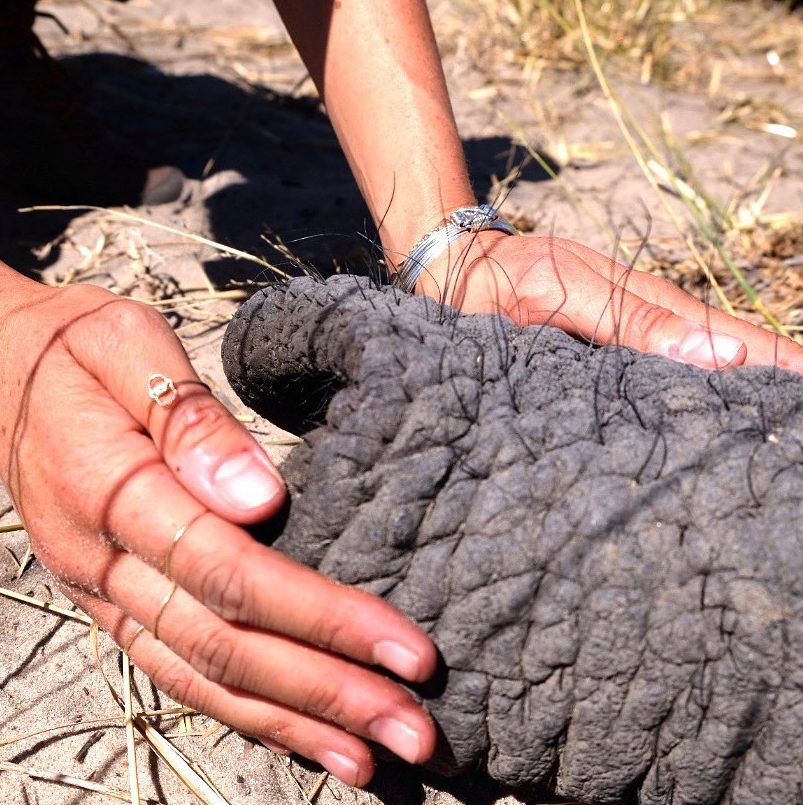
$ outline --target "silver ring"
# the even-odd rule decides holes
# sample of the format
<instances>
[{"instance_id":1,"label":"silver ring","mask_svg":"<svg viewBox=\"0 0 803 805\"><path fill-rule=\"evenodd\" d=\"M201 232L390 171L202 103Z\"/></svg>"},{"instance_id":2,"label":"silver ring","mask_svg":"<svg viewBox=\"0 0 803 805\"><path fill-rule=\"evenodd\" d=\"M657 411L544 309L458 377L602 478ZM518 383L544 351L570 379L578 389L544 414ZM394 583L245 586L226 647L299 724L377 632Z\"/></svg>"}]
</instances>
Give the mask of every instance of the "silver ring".
<instances>
[{"instance_id":1,"label":"silver ring","mask_svg":"<svg viewBox=\"0 0 803 805\"><path fill-rule=\"evenodd\" d=\"M178 398L178 393L175 384L171 378L160 373L153 373L148 377L147 388L149 398L155 402L158 407L165 408L169 408L175 403Z\"/></svg>"}]
</instances>

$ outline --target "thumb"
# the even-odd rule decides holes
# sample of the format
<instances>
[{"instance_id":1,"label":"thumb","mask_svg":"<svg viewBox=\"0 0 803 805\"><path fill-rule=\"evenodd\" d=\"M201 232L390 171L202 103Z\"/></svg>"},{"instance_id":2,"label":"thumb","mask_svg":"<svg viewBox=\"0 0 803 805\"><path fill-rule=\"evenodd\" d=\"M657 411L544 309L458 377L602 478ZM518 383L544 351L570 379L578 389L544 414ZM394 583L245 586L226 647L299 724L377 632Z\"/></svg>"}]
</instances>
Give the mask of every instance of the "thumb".
<instances>
[{"instance_id":1,"label":"thumb","mask_svg":"<svg viewBox=\"0 0 803 805\"><path fill-rule=\"evenodd\" d=\"M164 416L160 440L157 444L165 461L179 482L199 500L216 513L233 522L244 523L257 522L273 515L284 504L285 488L281 477L259 445L213 396L205 390L195 390L182 393L183 389L169 412L155 412L151 420Z\"/></svg>"},{"instance_id":2,"label":"thumb","mask_svg":"<svg viewBox=\"0 0 803 805\"><path fill-rule=\"evenodd\" d=\"M68 329L65 338L72 357L97 379L103 388L135 421L148 434L180 484L210 510L230 521L240 523L258 522L276 513L284 503L286 493L283 481L259 445L200 381L179 341L161 315L142 304L100 295L95 305Z\"/></svg>"}]
</instances>

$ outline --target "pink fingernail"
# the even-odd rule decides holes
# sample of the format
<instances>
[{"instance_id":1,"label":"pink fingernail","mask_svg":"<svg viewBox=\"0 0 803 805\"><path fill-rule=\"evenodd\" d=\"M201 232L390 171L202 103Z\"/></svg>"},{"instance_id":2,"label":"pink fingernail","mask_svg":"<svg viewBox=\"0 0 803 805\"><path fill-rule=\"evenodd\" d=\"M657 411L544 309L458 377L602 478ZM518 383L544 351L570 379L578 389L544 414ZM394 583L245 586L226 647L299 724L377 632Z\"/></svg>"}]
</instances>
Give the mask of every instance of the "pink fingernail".
<instances>
[{"instance_id":1,"label":"pink fingernail","mask_svg":"<svg viewBox=\"0 0 803 805\"><path fill-rule=\"evenodd\" d=\"M406 724L396 719L385 717L374 720L369 726L369 734L372 739L384 745L401 758L411 763L415 763L419 760L420 746L420 740L417 732Z\"/></svg>"},{"instance_id":2,"label":"pink fingernail","mask_svg":"<svg viewBox=\"0 0 803 805\"><path fill-rule=\"evenodd\" d=\"M226 503L240 510L252 510L266 505L282 493L282 488L266 457L252 451L239 454L221 464L213 476L214 489Z\"/></svg>"},{"instance_id":3,"label":"pink fingernail","mask_svg":"<svg viewBox=\"0 0 803 805\"><path fill-rule=\"evenodd\" d=\"M392 641L380 641L374 646L373 653L374 664L383 666L404 678L413 680L417 678L420 667L419 657L412 651L400 644Z\"/></svg>"},{"instance_id":4,"label":"pink fingernail","mask_svg":"<svg viewBox=\"0 0 803 805\"><path fill-rule=\"evenodd\" d=\"M352 786L356 785L359 775L359 768L357 763L352 759L339 753L332 751L325 751L319 754L317 759L320 764L332 774L348 785Z\"/></svg>"},{"instance_id":5,"label":"pink fingernail","mask_svg":"<svg viewBox=\"0 0 803 805\"><path fill-rule=\"evenodd\" d=\"M725 334L711 331L704 328L698 328L688 333L679 344L670 346L667 353L668 357L678 361L713 367L721 367L729 365L737 356L744 343L739 339Z\"/></svg>"}]
</instances>

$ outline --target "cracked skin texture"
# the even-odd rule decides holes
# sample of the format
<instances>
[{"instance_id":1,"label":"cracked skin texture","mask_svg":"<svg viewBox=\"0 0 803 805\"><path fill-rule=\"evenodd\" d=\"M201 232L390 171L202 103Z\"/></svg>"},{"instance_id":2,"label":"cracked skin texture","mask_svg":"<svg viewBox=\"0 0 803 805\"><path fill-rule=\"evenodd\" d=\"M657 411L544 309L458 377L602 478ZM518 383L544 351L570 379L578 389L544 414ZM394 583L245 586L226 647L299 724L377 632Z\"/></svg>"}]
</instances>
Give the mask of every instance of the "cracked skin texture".
<instances>
[{"instance_id":1,"label":"cracked skin texture","mask_svg":"<svg viewBox=\"0 0 803 805\"><path fill-rule=\"evenodd\" d=\"M448 670L443 689L428 704L444 734L435 769L452 773L485 764L493 778L510 785L544 784L563 795L591 803L790 805L803 801L803 377L766 368L746 368L714 373L620 348L591 348L550 327L521 328L496 315L461 316L432 302L343 276L321 283L305 278L258 293L241 308L227 332L222 355L231 383L246 403L280 424L306 430L305 442L294 449L284 467L292 497L291 513L274 546L331 576L374 591L405 611L434 637Z\"/></svg>"}]
</instances>

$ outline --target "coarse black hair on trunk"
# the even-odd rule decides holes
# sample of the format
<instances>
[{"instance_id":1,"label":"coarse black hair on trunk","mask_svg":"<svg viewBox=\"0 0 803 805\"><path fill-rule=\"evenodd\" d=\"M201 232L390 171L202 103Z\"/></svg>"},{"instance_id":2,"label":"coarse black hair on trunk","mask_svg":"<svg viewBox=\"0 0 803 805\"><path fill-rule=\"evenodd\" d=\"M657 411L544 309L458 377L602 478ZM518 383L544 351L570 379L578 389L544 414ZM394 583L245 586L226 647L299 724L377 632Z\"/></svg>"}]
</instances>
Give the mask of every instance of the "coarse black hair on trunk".
<instances>
[{"instance_id":1,"label":"coarse black hair on trunk","mask_svg":"<svg viewBox=\"0 0 803 805\"><path fill-rule=\"evenodd\" d=\"M548 325L520 327L501 315L469 315L365 278L336 276L326 280L302 278L261 290L245 303L230 324L223 346L224 366L234 389L249 406L304 436L283 466L293 502L274 547L338 580L369 589L404 610L432 636L444 659L442 686L426 694L442 738L432 769L449 775L481 766L505 786L540 786L587 803L800 803L803 738L803 556L803 377L771 367L749 367L713 372L620 347L585 344Z\"/></svg>"}]
</instances>

